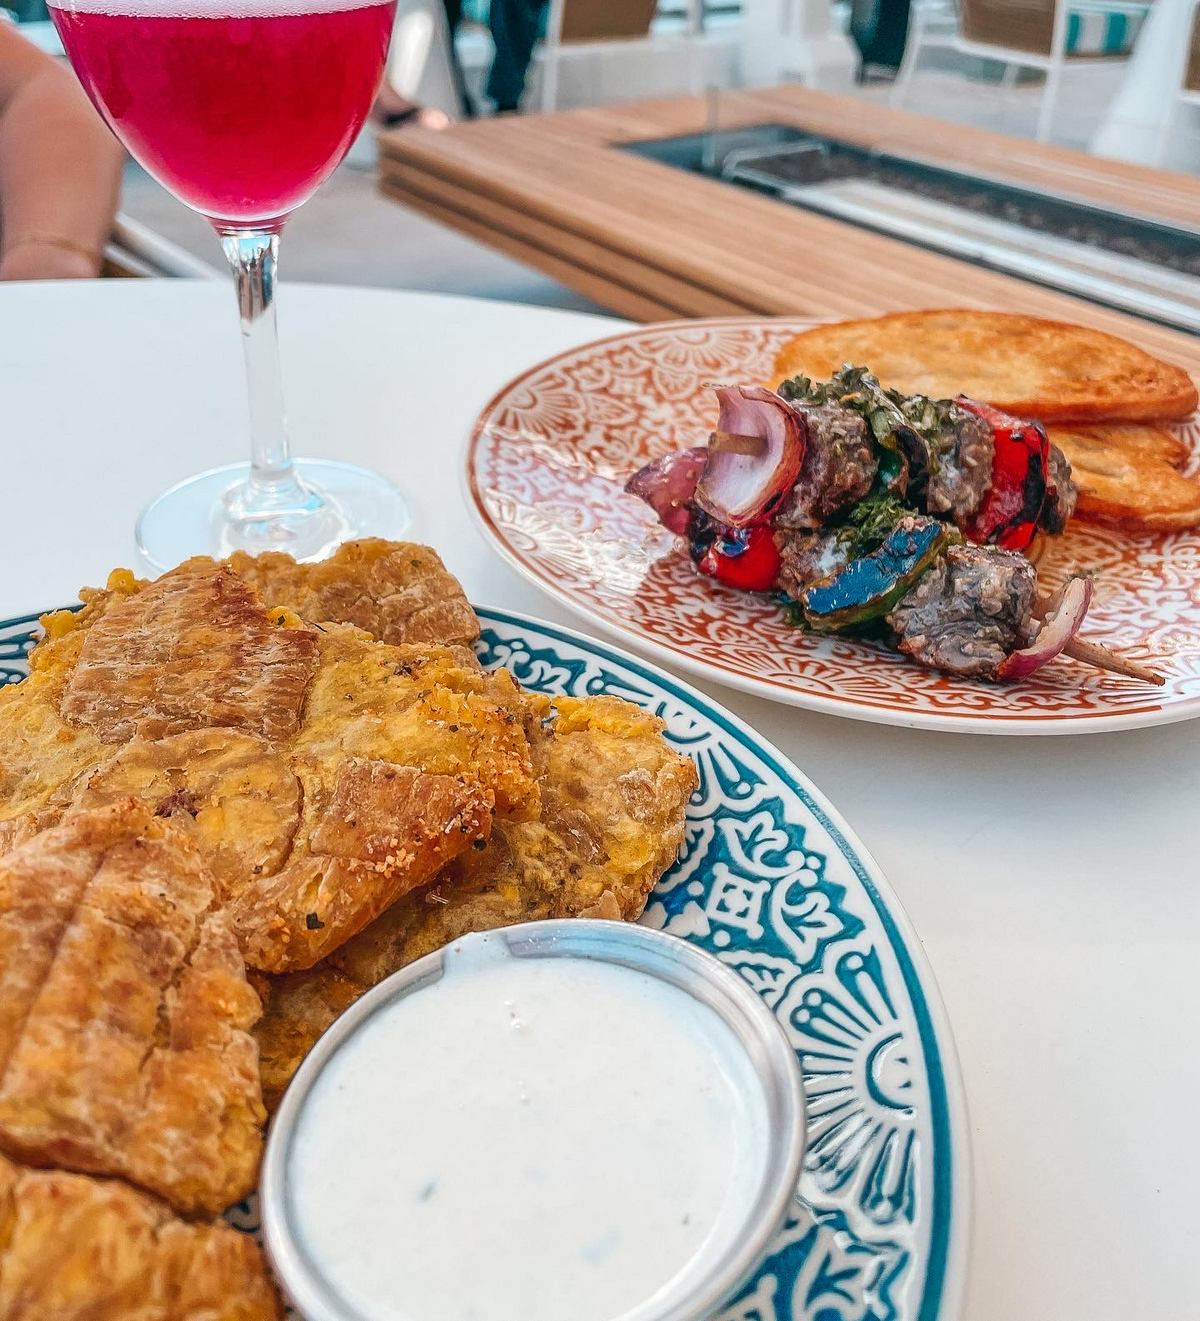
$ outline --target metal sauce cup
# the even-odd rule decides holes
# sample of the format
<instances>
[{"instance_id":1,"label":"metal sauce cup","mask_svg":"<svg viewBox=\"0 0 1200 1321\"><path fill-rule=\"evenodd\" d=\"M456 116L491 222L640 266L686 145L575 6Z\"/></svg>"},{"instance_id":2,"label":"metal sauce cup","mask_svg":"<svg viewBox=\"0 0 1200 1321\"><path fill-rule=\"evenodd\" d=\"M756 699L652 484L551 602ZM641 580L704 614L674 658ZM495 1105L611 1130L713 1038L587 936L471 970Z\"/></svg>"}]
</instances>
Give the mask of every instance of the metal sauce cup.
<instances>
[{"instance_id":1,"label":"metal sauce cup","mask_svg":"<svg viewBox=\"0 0 1200 1321\"><path fill-rule=\"evenodd\" d=\"M720 1254L699 1254L667 1289L660 1308L640 1306L625 1315L634 1321L700 1321L711 1316L748 1280L763 1259L794 1198L804 1154L806 1131L804 1098L796 1057L780 1025L762 1000L740 976L699 947L649 928L608 920L566 919L525 923L486 934L503 939L511 955L521 958L579 958L626 966L674 986L715 1011L741 1045L761 1087L766 1117L763 1168L740 1234ZM394 1002L438 981L443 976L445 951L439 949L399 971L368 992L332 1025L301 1064L274 1118L266 1145L260 1189L264 1238L269 1259L289 1300L307 1321L375 1321L338 1296L304 1248L297 1224L301 1217L288 1188L290 1155L300 1116L316 1081L333 1056L370 1018Z\"/></svg>"}]
</instances>

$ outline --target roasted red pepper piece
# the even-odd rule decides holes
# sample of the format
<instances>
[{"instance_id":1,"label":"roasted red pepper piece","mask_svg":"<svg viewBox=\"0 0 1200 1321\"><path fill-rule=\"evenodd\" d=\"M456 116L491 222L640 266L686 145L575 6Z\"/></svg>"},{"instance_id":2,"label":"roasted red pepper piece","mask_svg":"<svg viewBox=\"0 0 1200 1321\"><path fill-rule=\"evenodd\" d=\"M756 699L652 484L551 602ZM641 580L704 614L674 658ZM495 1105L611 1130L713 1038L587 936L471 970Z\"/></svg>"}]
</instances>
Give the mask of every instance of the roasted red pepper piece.
<instances>
[{"instance_id":1,"label":"roasted red pepper piece","mask_svg":"<svg viewBox=\"0 0 1200 1321\"><path fill-rule=\"evenodd\" d=\"M773 588L781 563L781 558L770 529L766 524L757 524L752 527L730 531L729 535L719 536L712 542L698 562L699 571L730 587L753 592L767 592Z\"/></svg>"},{"instance_id":2,"label":"roasted red pepper piece","mask_svg":"<svg viewBox=\"0 0 1200 1321\"><path fill-rule=\"evenodd\" d=\"M968 539L978 544L995 544L1010 550L1024 550L1030 545L1037 530L1039 516L1046 498L1049 478L1049 441L1041 425L1018 419L989 406L960 396L955 403L986 421L992 429L995 453L991 487L973 517L961 530Z\"/></svg>"}]
</instances>

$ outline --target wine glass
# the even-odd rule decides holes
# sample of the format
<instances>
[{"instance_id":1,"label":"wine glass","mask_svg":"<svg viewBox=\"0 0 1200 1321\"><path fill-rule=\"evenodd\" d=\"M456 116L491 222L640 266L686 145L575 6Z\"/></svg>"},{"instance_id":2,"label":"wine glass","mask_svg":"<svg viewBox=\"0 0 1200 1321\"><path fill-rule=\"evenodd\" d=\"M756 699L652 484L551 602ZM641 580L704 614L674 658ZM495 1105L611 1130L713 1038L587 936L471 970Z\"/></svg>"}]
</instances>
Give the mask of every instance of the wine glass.
<instances>
[{"instance_id":1,"label":"wine glass","mask_svg":"<svg viewBox=\"0 0 1200 1321\"><path fill-rule=\"evenodd\" d=\"M336 461L292 460L285 423L274 300L279 239L285 220L335 170L365 121L384 68L397 0L52 0L50 11L72 65L95 105L133 156L166 188L213 223L234 274L246 364L252 461L199 474L164 492L138 518L138 548L156 567L165 568L194 553L228 554L232 549L287 551L299 559L319 559L345 538L365 534L399 536L409 519L400 491L378 474Z\"/></svg>"}]
</instances>

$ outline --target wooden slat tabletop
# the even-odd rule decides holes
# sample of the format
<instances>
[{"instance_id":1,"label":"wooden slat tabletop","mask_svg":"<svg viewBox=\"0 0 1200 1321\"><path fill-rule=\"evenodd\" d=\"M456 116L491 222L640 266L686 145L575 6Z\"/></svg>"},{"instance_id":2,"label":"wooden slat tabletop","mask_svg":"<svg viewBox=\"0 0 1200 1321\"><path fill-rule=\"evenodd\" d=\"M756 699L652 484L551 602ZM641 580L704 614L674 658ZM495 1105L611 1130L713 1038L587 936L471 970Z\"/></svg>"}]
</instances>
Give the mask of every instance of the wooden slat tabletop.
<instances>
[{"instance_id":1,"label":"wooden slat tabletop","mask_svg":"<svg viewBox=\"0 0 1200 1321\"><path fill-rule=\"evenodd\" d=\"M1129 337L1200 374L1200 349L1189 336L1029 283L618 150L620 143L705 131L709 112L702 98L678 98L531 116L476 121L441 132L406 128L381 135L380 185L384 192L525 261L624 315L640 320L745 313L851 317L929 305L991 307L1083 322ZM1192 227L1200 213L1200 180L884 109L873 103L789 87L721 95L719 114L721 128L766 122L786 123L1080 197L1105 205L1135 205L1148 215Z\"/></svg>"}]
</instances>

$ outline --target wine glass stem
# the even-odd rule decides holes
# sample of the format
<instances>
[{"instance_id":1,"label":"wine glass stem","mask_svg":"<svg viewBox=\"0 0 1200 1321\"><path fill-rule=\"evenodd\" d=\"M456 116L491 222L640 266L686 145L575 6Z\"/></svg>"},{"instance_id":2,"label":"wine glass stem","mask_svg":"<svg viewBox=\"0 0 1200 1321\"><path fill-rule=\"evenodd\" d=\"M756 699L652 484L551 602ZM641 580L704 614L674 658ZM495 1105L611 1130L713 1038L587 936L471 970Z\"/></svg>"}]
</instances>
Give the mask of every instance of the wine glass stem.
<instances>
[{"instance_id":1,"label":"wine glass stem","mask_svg":"<svg viewBox=\"0 0 1200 1321\"><path fill-rule=\"evenodd\" d=\"M251 441L251 471L248 481L237 493L238 516L244 519L265 518L284 510L312 509L315 493L298 479L293 467L284 410L275 304L279 227L264 228L221 229L220 238L235 279L246 371Z\"/></svg>"}]
</instances>

